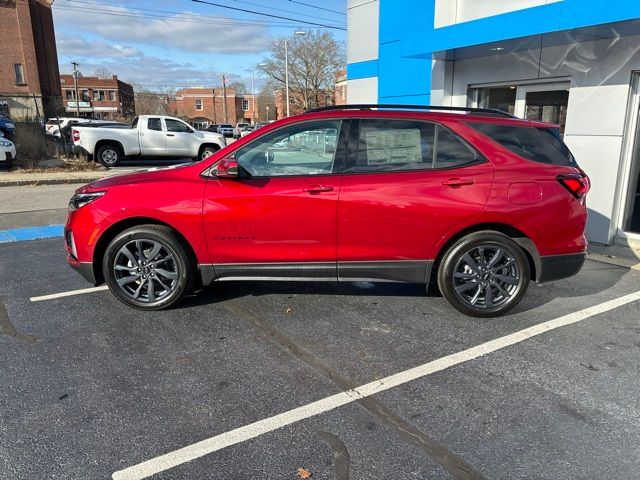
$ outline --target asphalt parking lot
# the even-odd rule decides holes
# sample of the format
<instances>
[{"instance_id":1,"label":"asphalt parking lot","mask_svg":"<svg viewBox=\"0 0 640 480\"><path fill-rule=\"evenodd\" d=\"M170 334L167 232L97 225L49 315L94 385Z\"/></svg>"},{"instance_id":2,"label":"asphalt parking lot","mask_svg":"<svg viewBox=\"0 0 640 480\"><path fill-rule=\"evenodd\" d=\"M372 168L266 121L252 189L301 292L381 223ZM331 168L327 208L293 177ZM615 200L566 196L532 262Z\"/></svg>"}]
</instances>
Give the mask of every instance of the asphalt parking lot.
<instances>
[{"instance_id":1,"label":"asphalt parking lot","mask_svg":"<svg viewBox=\"0 0 640 480\"><path fill-rule=\"evenodd\" d=\"M105 290L75 294L89 286L65 264L62 238L0 244L0 479L60 478L65 479L137 478L178 479L294 479L311 472L313 479L390 479L639 478L640 400L638 393L640 354L640 273L591 260L577 277L544 286L532 285L524 302L506 317L487 320L472 319L453 311L441 297L415 285L229 282L217 284L168 312L143 313L126 308ZM30 299L62 292L75 293L69 296Z\"/></svg>"}]
</instances>

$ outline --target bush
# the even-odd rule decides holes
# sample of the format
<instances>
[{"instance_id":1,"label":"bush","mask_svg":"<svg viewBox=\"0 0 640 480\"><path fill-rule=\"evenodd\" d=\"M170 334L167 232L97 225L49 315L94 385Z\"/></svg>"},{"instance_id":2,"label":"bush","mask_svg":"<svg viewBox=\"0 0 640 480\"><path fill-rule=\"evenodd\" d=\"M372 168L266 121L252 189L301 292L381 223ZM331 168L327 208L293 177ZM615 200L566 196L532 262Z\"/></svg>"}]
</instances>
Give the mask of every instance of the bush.
<instances>
[{"instance_id":1,"label":"bush","mask_svg":"<svg viewBox=\"0 0 640 480\"><path fill-rule=\"evenodd\" d=\"M51 159L59 159L64 157L64 148L62 144L45 135L44 130L36 123L22 123L17 125L14 143L16 144L17 156L17 163L27 167L35 167L39 161Z\"/></svg>"}]
</instances>

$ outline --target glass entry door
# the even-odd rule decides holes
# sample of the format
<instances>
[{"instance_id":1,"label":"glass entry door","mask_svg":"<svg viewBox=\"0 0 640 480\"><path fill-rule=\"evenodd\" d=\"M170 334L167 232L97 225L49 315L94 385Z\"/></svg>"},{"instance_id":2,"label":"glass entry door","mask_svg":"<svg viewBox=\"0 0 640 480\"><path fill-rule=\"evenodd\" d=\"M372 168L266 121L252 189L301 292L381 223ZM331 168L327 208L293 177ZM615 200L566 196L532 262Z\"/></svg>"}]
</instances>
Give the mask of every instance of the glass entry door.
<instances>
[{"instance_id":1,"label":"glass entry door","mask_svg":"<svg viewBox=\"0 0 640 480\"><path fill-rule=\"evenodd\" d=\"M636 112L636 126L635 137L632 155L630 176L629 183L629 193L627 203L628 215L624 231L636 234L640 234L640 121L637 121L640 116L640 111Z\"/></svg>"},{"instance_id":2,"label":"glass entry door","mask_svg":"<svg viewBox=\"0 0 640 480\"><path fill-rule=\"evenodd\" d=\"M517 117L559 124L563 134L565 129L570 83L566 82L541 83L526 85L502 85L478 87L470 87L469 92L469 105L475 107L499 109L513 114Z\"/></svg>"},{"instance_id":3,"label":"glass entry door","mask_svg":"<svg viewBox=\"0 0 640 480\"><path fill-rule=\"evenodd\" d=\"M563 83L528 85L518 86L517 90L515 108L515 115L521 118L557 124L561 126L561 133L564 133L565 128L569 95L569 82L561 82Z\"/></svg>"}]
</instances>

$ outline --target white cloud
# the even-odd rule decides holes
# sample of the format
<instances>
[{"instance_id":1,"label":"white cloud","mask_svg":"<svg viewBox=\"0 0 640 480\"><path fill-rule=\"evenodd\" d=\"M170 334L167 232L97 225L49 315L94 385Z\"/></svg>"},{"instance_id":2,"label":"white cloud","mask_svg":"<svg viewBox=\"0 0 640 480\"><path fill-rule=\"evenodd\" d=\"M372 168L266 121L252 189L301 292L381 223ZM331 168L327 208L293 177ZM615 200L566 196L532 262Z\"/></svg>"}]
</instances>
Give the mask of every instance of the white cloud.
<instances>
[{"instance_id":1,"label":"white cloud","mask_svg":"<svg viewBox=\"0 0 640 480\"><path fill-rule=\"evenodd\" d=\"M63 55L67 55L81 57L93 57L97 58L106 57L114 58L129 57L136 57L144 55L139 49L130 46L120 45L99 41L89 41L82 37L73 37L58 34L56 40L58 52Z\"/></svg>"},{"instance_id":2,"label":"white cloud","mask_svg":"<svg viewBox=\"0 0 640 480\"><path fill-rule=\"evenodd\" d=\"M155 19L141 18L137 15L142 13L122 7L102 5L93 10L89 7L80 11L54 7L56 27L65 27L72 31L83 31L117 43L118 45L137 43L142 43L191 52L235 54L263 52L269 48L271 39L265 26L240 25L225 17L213 18L193 15L187 12L176 15L171 15L169 19ZM117 15L106 14L106 10Z\"/></svg>"}]
</instances>

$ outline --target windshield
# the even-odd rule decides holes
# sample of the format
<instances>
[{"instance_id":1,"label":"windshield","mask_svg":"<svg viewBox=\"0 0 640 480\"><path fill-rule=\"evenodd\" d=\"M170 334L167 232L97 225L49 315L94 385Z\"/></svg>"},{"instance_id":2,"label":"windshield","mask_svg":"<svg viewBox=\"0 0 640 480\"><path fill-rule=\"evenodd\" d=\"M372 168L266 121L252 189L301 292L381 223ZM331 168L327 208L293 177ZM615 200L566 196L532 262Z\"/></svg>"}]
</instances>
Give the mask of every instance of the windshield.
<instances>
[{"instance_id":1,"label":"windshield","mask_svg":"<svg viewBox=\"0 0 640 480\"><path fill-rule=\"evenodd\" d=\"M222 124L220 128L232 128L232 126L227 124Z\"/></svg>"}]
</instances>

